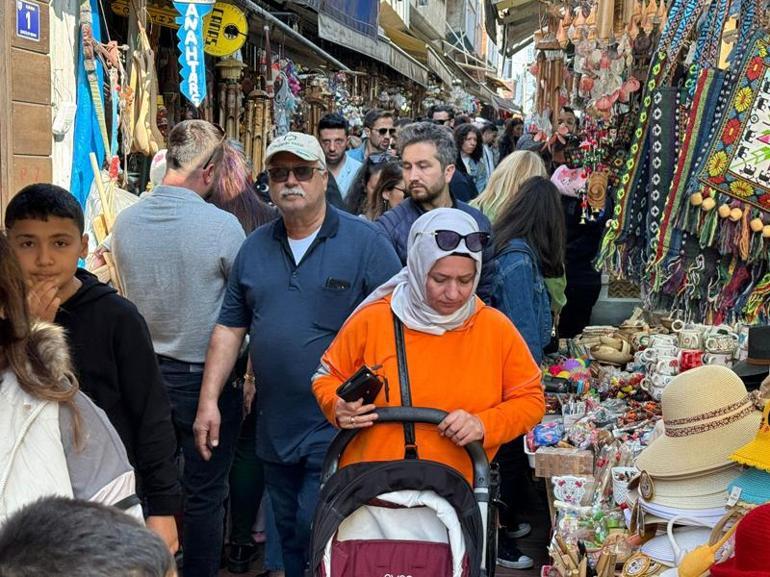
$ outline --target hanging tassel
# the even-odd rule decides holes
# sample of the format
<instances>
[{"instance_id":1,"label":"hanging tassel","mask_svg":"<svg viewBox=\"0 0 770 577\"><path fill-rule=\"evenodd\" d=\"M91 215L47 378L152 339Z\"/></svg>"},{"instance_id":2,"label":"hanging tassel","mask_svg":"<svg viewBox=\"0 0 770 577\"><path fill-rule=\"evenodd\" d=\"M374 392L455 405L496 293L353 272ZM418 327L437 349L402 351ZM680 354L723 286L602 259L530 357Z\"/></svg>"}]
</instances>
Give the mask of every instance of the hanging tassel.
<instances>
[{"instance_id":1,"label":"hanging tassel","mask_svg":"<svg viewBox=\"0 0 770 577\"><path fill-rule=\"evenodd\" d=\"M749 256L749 243L751 231L749 225L749 219L750 211L748 207L744 207L740 223L739 233L739 237L737 245L742 260L747 261Z\"/></svg>"},{"instance_id":2,"label":"hanging tassel","mask_svg":"<svg viewBox=\"0 0 770 577\"><path fill-rule=\"evenodd\" d=\"M770 272L768 272L754 288L743 310L744 315L747 321L752 324L757 322L764 323L768 322L770 315Z\"/></svg>"},{"instance_id":3,"label":"hanging tassel","mask_svg":"<svg viewBox=\"0 0 770 577\"><path fill-rule=\"evenodd\" d=\"M713 246L718 226L718 216L716 210L712 210L707 212L702 224L699 237L700 247L705 248Z\"/></svg>"},{"instance_id":4,"label":"hanging tassel","mask_svg":"<svg viewBox=\"0 0 770 577\"><path fill-rule=\"evenodd\" d=\"M661 281L660 285L663 293L671 295L677 294L682 283L685 277L684 270L683 256L677 255L666 267L667 274Z\"/></svg>"}]
</instances>

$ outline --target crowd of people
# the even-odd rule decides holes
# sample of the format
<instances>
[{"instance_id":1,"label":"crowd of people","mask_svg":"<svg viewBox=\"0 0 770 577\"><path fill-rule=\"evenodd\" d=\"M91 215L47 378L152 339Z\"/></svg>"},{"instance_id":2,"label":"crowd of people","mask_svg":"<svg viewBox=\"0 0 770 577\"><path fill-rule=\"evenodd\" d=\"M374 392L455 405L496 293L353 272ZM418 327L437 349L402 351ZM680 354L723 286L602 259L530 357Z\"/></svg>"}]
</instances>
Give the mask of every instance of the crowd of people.
<instances>
[{"instance_id":1,"label":"crowd of people","mask_svg":"<svg viewBox=\"0 0 770 577\"><path fill-rule=\"evenodd\" d=\"M107 539L105 525L119 541L142 529L135 521L120 520L101 504L119 508L152 531L142 555L121 549L114 552L152 575L173 575L169 556L176 553L185 577L214 577L222 566L224 539L229 542L226 564L232 571L245 573L264 539L266 573L303 576L325 453L337 430L373 427L376 407L401 405L398 388L380 392L373 403L341 400L336 389L365 364L395 384L399 382L392 318L403 324L414 405L438 408L449 414L435 430L417 427L419 457L445 463L472 479L462 447L477 440L500 467L505 510L499 535L498 564L521 570L534 564L515 544L530 528L517 517L527 467L520 437L541 420L544 410L539 364L558 334L573 336L587 324L601 281L592 265L602 224L578 225L575 205L548 179L559 155L525 133L521 118L507 121L499 138L497 124L458 115L441 105L415 123L374 108L365 115L362 141L354 147L347 121L337 113L321 118L317 135L290 132L273 140L266 151L264 173L254 182L243 151L216 126L201 120L185 120L170 130L158 183L138 202L119 213L108 241L95 252L97 260L109 249L119 271L122 295L81 266L90 246L83 211L73 195L52 184L33 184L17 192L5 211L5 234L0 236L0 396L0 551L18 548L10 563L34 568L11 575L68 575L65 561L45 567L32 553L39 537L29 525L46 526L63 541L51 559L64 554L78 523ZM380 425L357 436L341 464L403 458L404 437L398 425ZM572 134L580 129L574 112L565 108L561 119ZM75 506L62 499L37 500L50 495L92 502Z\"/></svg>"}]
</instances>

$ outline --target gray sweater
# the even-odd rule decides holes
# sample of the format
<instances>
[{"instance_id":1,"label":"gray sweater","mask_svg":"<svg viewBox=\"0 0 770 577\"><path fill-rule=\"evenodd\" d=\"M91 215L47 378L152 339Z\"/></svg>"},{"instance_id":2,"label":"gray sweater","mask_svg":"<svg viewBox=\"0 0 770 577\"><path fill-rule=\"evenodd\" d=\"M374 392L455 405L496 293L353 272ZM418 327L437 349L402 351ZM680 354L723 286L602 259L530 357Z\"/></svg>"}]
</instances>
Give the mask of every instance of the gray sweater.
<instances>
[{"instance_id":1,"label":"gray sweater","mask_svg":"<svg viewBox=\"0 0 770 577\"><path fill-rule=\"evenodd\" d=\"M206 202L192 190L162 185L155 188L152 194L120 212L113 229L113 250L126 297L133 302L147 322L156 354L189 363L203 363L211 333L217 320L232 265L246 235L236 217Z\"/></svg>"}]
</instances>

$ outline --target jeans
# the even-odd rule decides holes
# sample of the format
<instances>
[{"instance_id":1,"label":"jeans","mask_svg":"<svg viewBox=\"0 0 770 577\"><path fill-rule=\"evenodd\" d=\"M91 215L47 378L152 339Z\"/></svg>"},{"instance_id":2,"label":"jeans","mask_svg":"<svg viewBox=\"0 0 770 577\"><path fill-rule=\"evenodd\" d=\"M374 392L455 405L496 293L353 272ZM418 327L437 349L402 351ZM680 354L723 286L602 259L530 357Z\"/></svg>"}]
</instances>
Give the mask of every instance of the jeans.
<instances>
[{"instance_id":1,"label":"jeans","mask_svg":"<svg viewBox=\"0 0 770 577\"><path fill-rule=\"evenodd\" d=\"M266 485L271 502L281 540L286 577L303 577L308 558L311 524L319 496L321 471L326 447L321 448L302 458L298 463L284 464L269 462L264 463Z\"/></svg>"},{"instance_id":2,"label":"jeans","mask_svg":"<svg viewBox=\"0 0 770 577\"><path fill-rule=\"evenodd\" d=\"M215 577L219 571L223 541L225 502L228 491L228 476L233 459L240 426L242 410L242 391L227 383L219 399L221 418L219 446L214 450L210 461L204 461L196 450L192 428L196 416L203 373L203 365L185 363L159 356L159 363L171 404L172 418L184 460L182 483L184 495L182 544L184 556L184 577Z\"/></svg>"}]
</instances>

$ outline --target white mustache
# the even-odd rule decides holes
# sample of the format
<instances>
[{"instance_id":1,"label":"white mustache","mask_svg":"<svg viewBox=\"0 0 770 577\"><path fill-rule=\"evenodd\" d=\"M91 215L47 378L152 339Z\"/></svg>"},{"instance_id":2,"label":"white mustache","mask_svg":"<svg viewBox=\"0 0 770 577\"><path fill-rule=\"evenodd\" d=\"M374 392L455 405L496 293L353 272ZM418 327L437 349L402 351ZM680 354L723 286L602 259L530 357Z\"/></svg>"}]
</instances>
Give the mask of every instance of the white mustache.
<instances>
[{"instance_id":1,"label":"white mustache","mask_svg":"<svg viewBox=\"0 0 770 577\"><path fill-rule=\"evenodd\" d=\"M281 197L294 196L298 196L305 197L305 192L299 187L294 187L292 188L286 188L280 192Z\"/></svg>"}]
</instances>

